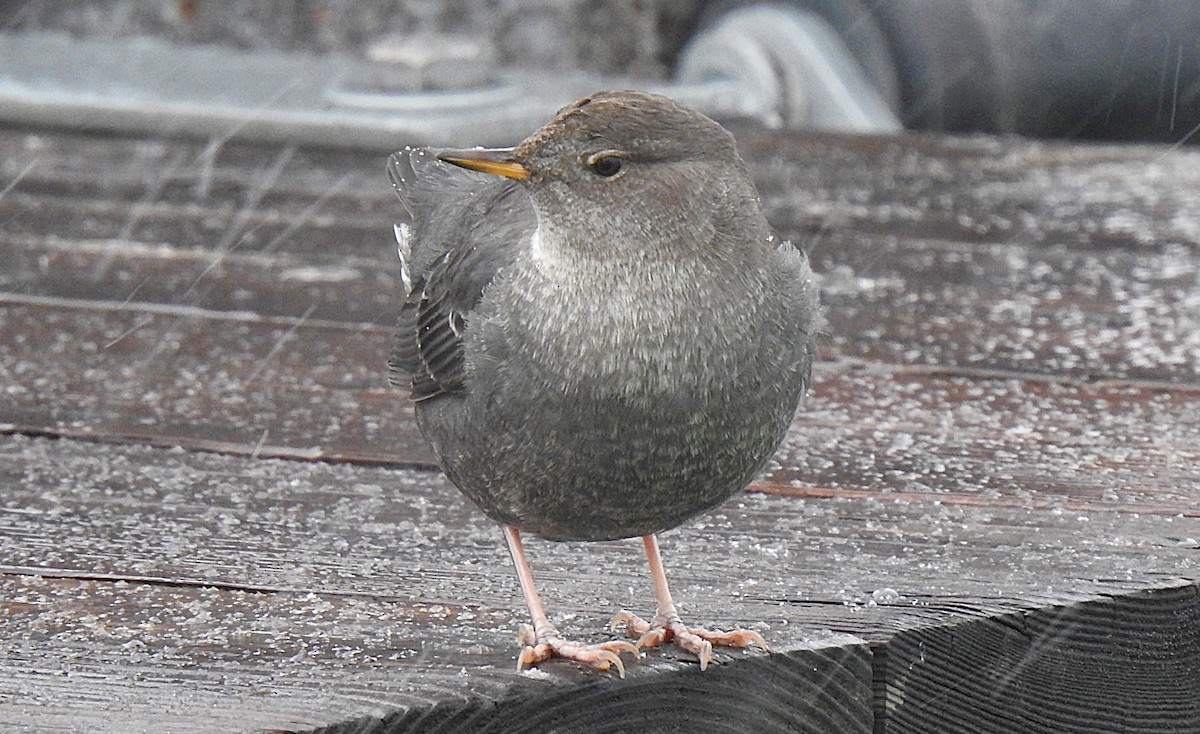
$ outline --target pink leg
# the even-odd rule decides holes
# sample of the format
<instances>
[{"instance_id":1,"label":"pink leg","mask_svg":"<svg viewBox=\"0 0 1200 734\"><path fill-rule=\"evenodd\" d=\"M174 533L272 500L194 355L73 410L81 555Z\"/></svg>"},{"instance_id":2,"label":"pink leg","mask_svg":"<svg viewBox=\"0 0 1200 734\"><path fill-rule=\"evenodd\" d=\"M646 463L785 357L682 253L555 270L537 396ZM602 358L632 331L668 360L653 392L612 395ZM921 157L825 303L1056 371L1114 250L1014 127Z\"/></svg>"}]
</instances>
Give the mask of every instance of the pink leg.
<instances>
[{"instance_id":1,"label":"pink leg","mask_svg":"<svg viewBox=\"0 0 1200 734\"><path fill-rule=\"evenodd\" d=\"M517 670L554 657L571 659L601 670L606 670L614 664L622 677L626 674L618 653L627 652L637 655L639 651L637 647L627 642L618 640L589 645L565 640L549 620L541 603L523 547L518 529L512 526L503 526L504 534L534 626L522 625L519 635L520 640L525 646L517 659Z\"/></svg>"},{"instance_id":2,"label":"pink leg","mask_svg":"<svg viewBox=\"0 0 1200 734\"><path fill-rule=\"evenodd\" d=\"M614 624L624 622L628 635L638 638L637 647L654 647L672 639L676 645L698 656L702 671L712 661L712 644L741 647L753 644L764 650L768 650L765 640L759 633L747 630L735 630L731 632L711 631L706 629L687 627L681 621L669 590L656 535L647 535L642 538L650 569L657 610L653 620L650 624L628 611L619 612L613 619Z\"/></svg>"}]
</instances>

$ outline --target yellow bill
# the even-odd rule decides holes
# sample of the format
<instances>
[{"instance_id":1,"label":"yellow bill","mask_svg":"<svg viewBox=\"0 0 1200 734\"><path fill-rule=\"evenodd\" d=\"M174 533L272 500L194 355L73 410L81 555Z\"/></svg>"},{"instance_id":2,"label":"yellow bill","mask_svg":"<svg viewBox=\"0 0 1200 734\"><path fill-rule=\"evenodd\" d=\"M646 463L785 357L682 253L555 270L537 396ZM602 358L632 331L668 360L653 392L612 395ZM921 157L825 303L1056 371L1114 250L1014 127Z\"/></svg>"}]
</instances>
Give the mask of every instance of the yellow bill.
<instances>
[{"instance_id":1,"label":"yellow bill","mask_svg":"<svg viewBox=\"0 0 1200 734\"><path fill-rule=\"evenodd\" d=\"M522 164L512 160L512 148L496 149L480 149L442 151L436 154L438 159L451 164L465 168L517 180L525 180L529 178L529 170Z\"/></svg>"}]
</instances>

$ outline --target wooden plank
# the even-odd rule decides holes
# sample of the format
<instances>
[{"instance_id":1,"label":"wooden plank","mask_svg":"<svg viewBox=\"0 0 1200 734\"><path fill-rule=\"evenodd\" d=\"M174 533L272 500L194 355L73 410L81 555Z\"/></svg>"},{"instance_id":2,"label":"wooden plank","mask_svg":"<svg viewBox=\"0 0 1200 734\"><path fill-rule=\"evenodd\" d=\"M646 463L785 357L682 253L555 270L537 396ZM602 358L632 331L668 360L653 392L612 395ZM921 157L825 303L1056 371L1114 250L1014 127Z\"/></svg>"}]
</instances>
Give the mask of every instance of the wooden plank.
<instances>
[{"instance_id":1,"label":"wooden plank","mask_svg":"<svg viewBox=\"0 0 1200 734\"><path fill-rule=\"evenodd\" d=\"M825 275L823 293L829 320L821 351L830 357L849 357L895 364L974 368L1087 379L1127 379L1200 384L1200 252L1179 247L1147 252L1139 249L1094 251L1062 248L1036 249L1011 243L973 246L911 238L828 235L815 245L814 262Z\"/></svg>"},{"instance_id":2,"label":"wooden plank","mask_svg":"<svg viewBox=\"0 0 1200 734\"><path fill-rule=\"evenodd\" d=\"M826 232L852 231L877 235L884 242L895 236L965 244L1000 244L1028 252L1057 247L1085 250L1161 251L1181 245L1194 251L1200 230L1200 152L1193 147L1044 141L983 136L959 137L917 134L894 136L838 136L747 130L740 137L742 152L753 170L769 219L785 230L802 227L818 240Z\"/></svg>"},{"instance_id":3,"label":"wooden plank","mask_svg":"<svg viewBox=\"0 0 1200 734\"><path fill-rule=\"evenodd\" d=\"M1038 373L1046 375L1197 383L1200 372L1200 310L1196 308L1199 161L1194 151L1130 146L1073 146L984 139L852 138L748 133L742 139L775 226L812 251L818 271L824 272L829 325L821 346L823 357ZM0 285L10 293L137 301L386 324L396 292L390 225L402 212L381 172L381 156L230 143L208 154L204 145L55 136L28 141L0 130L0 149L11 151L13 176L24 173L0 203L9 263ZM1129 170L1139 170L1142 183L1131 186Z\"/></svg>"},{"instance_id":4,"label":"wooden plank","mask_svg":"<svg viewBox=\"0 0 1200 734\"><path fill-rule=\"evenodd\" d=\"M66 240L55 237L24 240L0 235L0 246L7 257L5 270L0 276L0 289L9 294L63 300L78 300L130 305L134 308L146 304L205 309L203 310L369 324L391 328L401 293L397 261L382 262L332 253L316 256L246 254L143 244L124 240L92 241ZM387 245L382 235L376 238Z\"/></svg>"},{"instance_id":5,"label":"wooden plank","mask_svg":"<svg viewBox=\"0 0 1200 734\"><path fill-rule=\"evenodd\" d=\"M812 497L839 493L882 492L908 498L990 507L1013 506L1063 510L1106 509L1200 516L1200 394L1195 390L1115 383L1086 383L1026 378L883 369L820 372L811 398L760 485L764 490Z\"/></svg>"},{"instance_id":6,"label":"wooden plank","mask_svg":"<svg viewBox=\"0 0 1200 734\"><path fill-rule=\"evenodd\" d=\"M4 269L0 271L1 430L124 442L110 446L4 437L0 471L0 582L5 620L0 643L0 724L6 729L70 728L76 716L114 729L259 726L292 729L329 724L336 730L518 730L560 715L585 731L608 719L672 731L691 707L763 691L783 728L922 732L1044 730L1198 730L1197 621L1197 436L1200 153L1139 147L1053 145L988 139L803 137L757 131L741 136L773 223L813 251L831 313L813 398L757 490L664 539L673 584L691 620L724 626L752 620L783 655L723 654L716 678L697 678L686 658L665 650L638 663L629 683L551 663L531 677L513 674L511 632L523 615L495 530L432 471L401 471L394 466L430 467L407 406L381 384L393 270L389 226L398 209L375 156L277 146L168 142L0 129ZM530 547L545 597L565 628L594 640L613 609L648 597L641 558L630 542L579 546L533 542ZM690 731L728 724L701 716L685 720ZM355 462L341 465L266 460L270 456ZM136 445L185 445L192 451L154 451Z\"/></svg>"},{"instance_id":7,"label":"wooden plank","mask_svg":"<svg viewBox=\"0 0 1200 734\"><path fill-rule=\"evenodd\" d=\"M434 641L403 637L391 621L405 610L402 605L362 598L251 592L217 588L3 576L0 581L6 600L6 630L0 637L0 725L7 731L173 732L298 731L326 725L326 731L455 732L540 732L552 720L572 731L627 731L642 721L653 732L664 722L712 731L704 721L714 713L705 701L729 699L733 710L766 723L765 731L832 730L870 732L870 655L863 642L809 645L809 649L751 659L702 674L692 666L662 662L630 667L628 678L574 672L516 675L502 644L444 647ZM453 632L455 612L429 605L408 613L420 614Z\"/></svg>"},{"instance_id":8,"label":"wooden plank","mask_svg":"<svg viewBox=\"0 0 1200 734\"><path fill-rule=\"evenodd\" d=\"M36 303L0 307L0 355L11 383L0 420L12 430L229 451L265 456L344 460L356 458L429 464L431 456L417 433L410 405L403 393L387 388L385 362L390 330L335 322L262 318L252 315L213 318L199 310L129 310L82 302Z\"/></svg>"},{"instance_id":9,"label":"wooden plank","mask_svg":"<svg viewBox=\"0 0 1200 734\"><path fill-rule=\"evenodd\" d=\"M1100 732L1149 733L1195 731L1200 722L1200 588L1192 584L1066 605L1053 605L1026 613L1000 616L967 624L936 627L896 636L876 662L887 682L877 688L879 699L876 710L886 712L876 723L876 730L896 734L968 730L978 732L1050 731L1065 734Z\"/></svg>"},{"instance_id":10,"label":"wooden plank","mask_svg":"<svg viewBox=\"0 0 1200 734\"><path fill-rule=\"evenodd\" d=\"M803 223L779 215L779 227L799 241L809 241L819 270L826 273L825 293L830 321L823 349L830 358L845 356L909 364L940 364L1060 374L1194 382L1200 363L1200 314L1194 306L1197 261L1185 244L1115 250L1016 247L1014 242L984 245L898 237L878 237L826 232L811 240L798 231ZM124 238L78 244L54 229L89 208L87 202L12 194L0 203L13 208L10 222L35 212L45 233L34 236L7 235L4 244L12 266L0 284L12 292L82 298L133 299L225 310L255 309L258 313L380 322L396 295L389 227L399 208L388 198L376 203L370 214L328 212L320 221L296 225L287 208L261 214L265 221L239 224L270 241L258 245L236 237L236 249L226 234L166 233L176 248L131 246ZM197 204L164 211L164 219L191 217L201 221L228 219L236 215ZM287 257L275 259L241 255L257 248L268 253L286 249ZM969 331L981 323L990 324L986 341L971 340ZM106 202L108 207L127 217L128 202ZM1186 220L1185 211L1165 211L1164 219ZM98 230L116 236L129 229L115 225ZM287 233L263 234L271 226L288 227Z\"/></svg>"},{"instance_id":11,"label":"wooden plank","mask_svg":"<svg viewBox=\"0 0 1200 734\"><path fill-rule=\"evenodd\" d=\"M1007 246L965 248L932 241L895 238L880 242L861 236L827 235L813 256L825 276L823 291L828 319L819 347L824 359L850 358L908 365L934 365L1085 378L1117 378L1200 384L1200 311L1195 304L1200 258L1183 252L1014 252ZM53 238L0 240L9 264L0 287L11 293L77 299L193 306L219 311L253 311L262 315L302 317L386 325L392 321L399 288L386 221L378 222L372 259L350 256L339 251L268 256L139 245L124 241L76 242ZM365 239L361 233L338 232L333 239ZM988 324L985 338L975 338L979 324Z\"/></svg>"},{"instance_id":12,"label":"wooden plank","mask_svg":"<svg viewBox=\"0 0 1200 734\"><path fill-rule=\"evenodd\" d=\"M21 432L213 450L248 455L433 466L435 460L418 432L405 394L385 386L382 362L391 335L387 328L181 310L156 312L75 302L9 300L0 307L0 362L8 366L7 402L0 407L0 423ZM933 500L973 504L1197 514L1196 487L1200 486L1200 412L1195 410L1197 391L1191 388L948 374L843 365L819 371L811 398L760 487L768 491L818 496L831 492L900 492Z\"/></svg>"},{"instance_id":13,"label":"wooden plank","mask_svg":"<svg viewBox=\"0 0 1200 734\"><path fill-rule=\"evenodd\" d=\"M368 254L391 239L390 229L378 226L399 208L385 176L383 155L213 141L208 144L176 140L162 141L65 134L39 135L0 129L0 172L13 186L0 201L0 216L10 237L49 236L72 240L124 240L212 250L269 253L285 248L293 252L328 253L332 241L343 255L360 250Z\"/></svg>"},{"instance_id":14,"label":"wooden plank","mask_svg":"<svg viewBox=\"0 0 1200 734\"><path fill-rule=\"evenodd\" d=\"M1160 719L1187 731L1200 717L1183 676L1200 651L1200 562L1195 553L1200 520L1107 512L1051 514L1007 507L989 511L883 498L829 499L810 504L767 494L748 495L666 537L664 548L676 593L695 622L726 626L753 619L779 654L721 653L719 666L701 675L685 657L667 649L631 666L627 682L562 663L528 676L514 673L512 631L524 615L498 532L434 472L265 460L7 436L0 443L3 493L0 564L6 622L0 640L0 726L45 729L71 721L95 722L97 731L163 727L212 732L242 716L246 726L292 730L327 723L350 731L364 715L413 732L444 716L447 731L476 731L486 721L498 731L539 731L535 709L550 717L569 710L580 731L606 717L616 732L640 718L659 726L649 709L660 705L698 731L727 731L694 702L728 697L770 715L753 722L818 731L870 731L872 684L898 722L916 716L932 732L1004 672L1014 690L1064 696L1103 674L1116 685L1147 686L1146 703L1170 704ZM546 602L568 632L598 640L608 614L625 605L640 610L650 602L648 584L636 543L534 543L529 547ZM956 695L930 709L920 692L954 675ZM1053 678L1061 650L1088 664L1082 674ZM1049 608L1067 622L1054 627L1037 611ZM1010 717L1022 699L995 702ZM874 642L875 664L861 640ZM215 720L196 714L215 706ZM999 632L1006 644L988 647Z\"/></svg>"},{"instance_id":15,"label":"wooden plank","mask_svg":"<svg viewBox=\"0 0 1200 734\"><path fill-rule=\"evenodd\" d=\"M748 126L733 126L773 223L786 233L850 231L953 242L1007 244L1017 246L1156 251L1180 244L1194 247L1200 227L1200 151L1187 147L1114 145L934 135L849 136L771 132ZM0 176L21 180L1 203L12 231L67 234L83 239L127 239L206 247L227 237L140 235L129 229L130 216L153 214L154 204L188 205L198 212L206 207L230 219L212 222L216 234L240 211L268 214L276 209L293 216L321 201L313 226L362 227L368 232L398 213L383 171L384 150L375 153L247 143L232 140L201 142L151 140L58 131L47 133L0 127ZM110 200L143 205L136 211L115 206L111 220L100 216L86 229L74 230L87 216L71 216L66 202L77 206L89 200ZM16 198L28 193L42 206L61 199L64 216L39 218L36 206ZM247 247L275 239L253 236ZM340 247L357 247L357 241L339 241Z\"/></svg>"},{"instance_id":16,"label":"wooden plank","mask_svg":"<svg viewBox=\"0 0 1200 734\"><path fill-rule=\"evenodd\" d=\"M195 585L217 585L268 592L320 590L331 593L445 604L468 600L516 610L521 606L498 531L437 472L344 464L280 461L9 436L3 439L5 498L13 509L4 515L4 565L15 569L36 568L47 574L162 579ZM1182 575L1191 566L1200 518L1175 515L1145 515L1101 511L1048 513L1026 508L978 508L875 496L800 502L791 497L757 493L741 496L721 510L688 525L692 532L666 536L666 556L705 560L672 570L680 585L704 584L757 605L750 619L774 619L781 599L866 603L862 594L887 586L909 593L1000 599L1006 585L1039 589L1058 564L1080 579L1102 579L1101 590L1118 578L1145 579L1157 574ZM640 550L635 542L565 544L532 542L535 569L553 586L589 586L584 597L601 620L634 591L637 599L648 593ZM1050 554L1029 547L1024 567L1000 570L1036 517ZM951 562L958 567L988 570L976 577L934 579L917 561ZM601 573L584 585L574 575L591 562ZM756 569L757 583L740 586L740 564ZM419 594L396 581L423 579ZM844 569L847 557L864 560L860 568Z\"/></svg>"},{"instance_id":17,"label":"wooden plank","mask_svg":"<svg viewBox=\"0 0 1200 734\"><path fill-rule=\"evenodd\" d=\"M777 639L783 656L746 656L747 666L723 665L709 678L674 654L658 655L624 680L553 664L530 676L513 672L513 629L523 614L496 528L475 513L434 474L344 466L311 465L12 438L5 445L5 466L24 473L26 490L9 485L2 570L15 607L6 605L0 685L21 688L49 676L41 695L104 730L127 731L152 724L212 731L261 699L266 703L244 723L278 729L350 721L363 716L414 718L398 731L429 731L429 719L454 713L458 731L481 731L463 718L486 722L495 731L542 731L546 716L576 723L578 730L622 731L635 721L698 720L697 732L712 710L703 702L732 696L783 731L833 725L838 731L870 731L870 655L864 642L830 634ZM572 565L547 578L547 591L573 613L590 604L579 633L597 637L611 608L585 580L592 553L577 545ZM45 722L36 706L12 706L4 723ZM161 707L162 701L194 688L201 695L181 707ZM215 723L189 720L206 704L223 711ZM48 551L43 542L71 537L79 539ZM123 714L104 701L138 704ZM633 564L623 580L626 587L640 575ZM146 679L162 687L141 690ZM743 695L752 684L758 696Z\"/></svg>"}]
</instances>

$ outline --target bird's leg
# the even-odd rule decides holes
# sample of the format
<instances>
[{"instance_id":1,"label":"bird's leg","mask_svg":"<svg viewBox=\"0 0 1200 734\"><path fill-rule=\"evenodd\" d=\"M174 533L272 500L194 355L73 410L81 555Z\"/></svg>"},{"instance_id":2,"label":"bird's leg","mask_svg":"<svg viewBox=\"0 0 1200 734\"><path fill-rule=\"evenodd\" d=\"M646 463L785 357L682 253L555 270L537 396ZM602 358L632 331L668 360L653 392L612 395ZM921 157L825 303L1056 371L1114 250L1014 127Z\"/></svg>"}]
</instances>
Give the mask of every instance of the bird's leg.
<instances>
[{"instance_id":1,"label":"bird's leg","mask_svg":"<svg viewBox=\"0 0 1200 734\"><path fill-rule=\"evenodd\" d=\"M637 638L637 647L654 647L671 640L678 646L698 656L701 670L705 670L712 658L712 644L743 647L753 644L764 650L768 650L765 640L759 633L747 630L735 630L730 632L714 631L684 625L679 616L669 590L656 536L651 534L642 537L650 569L657 610L653 621L648 623L629 611L620 611L612 620L613 625L624 623L628 635Z\"/></svg>"},{"instance_id":2,"label":"bird's leg","mask_svg":"<svg viewBox=\"0 0 1200 734\"><path fill-rule=\"evenodd\" d=\"M619 652L630 652L636 656L639 652L636 646L620 639L597 644L584 644L565 640L548 618L541 603L523 547L518 529L512 526L503 526L504 534L532 620L533 626L521 625L518 641L525 645L517 659L517 670L554 657L571 659L603 671L615 665L621 677L625 675L624 666L619 657Z\"/></svg>"}]
</instances>

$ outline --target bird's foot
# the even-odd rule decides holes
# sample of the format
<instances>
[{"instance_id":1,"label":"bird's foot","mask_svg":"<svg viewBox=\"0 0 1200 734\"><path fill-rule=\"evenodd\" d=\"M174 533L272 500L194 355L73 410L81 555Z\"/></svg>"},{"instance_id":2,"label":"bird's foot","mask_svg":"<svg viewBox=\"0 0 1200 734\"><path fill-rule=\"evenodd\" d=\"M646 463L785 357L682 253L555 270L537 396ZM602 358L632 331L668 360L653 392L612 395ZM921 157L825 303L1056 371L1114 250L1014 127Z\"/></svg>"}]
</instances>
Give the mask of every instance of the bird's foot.
<instances>
[{"instance_id":1,"label":"bird's foot","mask_svg":"<svg viewBox=\"0 0 1200 734\"><path fill-rule=\"evenodd\" d=\"M758 632L748 630L716 631L684 625L678 615L657 615L652 622L647 622L631 612L621 611L613 617L611 624L615 629L617 625L623 624L628 635L637 639L636 645L638 649L658 646L669 641L681 648L698 656L701 670L705 670L713 658L712 645L740 647L744 648L752 644L765 651L770 651L764 639Z\"/></svg>"},{"instance_id":2,"label":"bird's foot","mask_svg":"<svg viewBox=\"0 0 1200 734\"><path fill-rule=\"evenodd\" d=\"M524 624L519 628L518 641L525 646L519 655L517 661L517 669L521 670L527 666L532 666L553 657L569 659L602 671L615 666L621 678L625 678L625 669L618 653L627 652L637 656L641 653L638 647L621 639L595 644L587 644L569 641L563 638L553 626L542 627L536 631L530 625Z\"/></svg>"}]
</instances>

